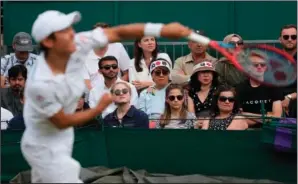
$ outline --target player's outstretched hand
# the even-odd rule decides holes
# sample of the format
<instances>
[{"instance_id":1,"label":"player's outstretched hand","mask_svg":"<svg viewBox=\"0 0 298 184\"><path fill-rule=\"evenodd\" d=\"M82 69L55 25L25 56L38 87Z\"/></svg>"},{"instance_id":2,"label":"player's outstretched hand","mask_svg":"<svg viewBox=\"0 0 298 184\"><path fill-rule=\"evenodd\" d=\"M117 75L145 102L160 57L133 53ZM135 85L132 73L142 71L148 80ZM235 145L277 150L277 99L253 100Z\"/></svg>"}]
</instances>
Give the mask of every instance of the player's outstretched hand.
<instances>
[{"instance_id":1,"label":"player's outstretched hand","mask_svg":"<svg viewBox=\"0 0 298 184\"><path fill-rule=\"evenodd\" d=\"M179 23L173 22L175 23L170 23L163 26L161 32L161 36L164 37L172 39L177 39L184 38L190 35L192 31L192 30L185 26Z\"/></svg>"},{"instance_id":2,"label":"player's outstretched hand","mask_svg":"<svg viewBox=\"0 0 298 184\"><path fill-rule=\"evenodd\" d=\"M109 93L105 93L101 98L98 103L96 109L97 107L97 109L99 112L100 113L105 110L105 108L109 106L113 101L112 95Z\"/></svg>"}]
</instances>

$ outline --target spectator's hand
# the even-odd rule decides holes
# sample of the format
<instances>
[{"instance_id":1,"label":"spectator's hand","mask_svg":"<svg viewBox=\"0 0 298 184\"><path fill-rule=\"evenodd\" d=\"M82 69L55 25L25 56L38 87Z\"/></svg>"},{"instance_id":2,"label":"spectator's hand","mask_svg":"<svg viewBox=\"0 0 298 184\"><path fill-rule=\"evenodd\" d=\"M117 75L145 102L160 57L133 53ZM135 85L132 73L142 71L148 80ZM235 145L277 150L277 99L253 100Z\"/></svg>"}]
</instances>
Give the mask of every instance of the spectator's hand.
<instances>
[{"instance_id":1,"label":"spectator's hand","mask_svg":"<svg viewBox=\"0 0 298 184\"><path fill-rule=\"evenodd\" d=\"M171 23L164 25L161 31L161 36L164 37L172 39L177 39L184 38L190 35L192 31L192 30L187 27L186 27L179 23Z\"/></svg>"},{"instance_id":2,"label":"spectator's hand","mask_svg":"<svg viewBox=\"0 0 298 184\"><path fill-rule=\"evenodd\" d=\"M147 93L152 93L153 96L154 94L155 88L153 87L148 87L147 89Z\"/></svg>"},{"instance_id":3,"label":"spectator's hand","mask_svg":"<svg viewBox=\"0 0 298 184\"><path fill-rule=\"evenodd\" d=\"M198 120L197 121L194 126L195 129L201 129L203 125L203 121L205 120L200 119Z\"/></svg>"},{"instance_id":4,"label":"spectator's hand","mask_svg":"<svg viewBox=\"0 0 298 184\"><path fill-rule=\"evenodd\" d=\"M284 108L288 108L289 107L290 99L289 99L285 97L283 101L282 102L282 107Z\"/></svg>"},{"instance_id":5,"label":"spectator's hand","mask_svg":"<svg viewBox=\"0 0 298 184\"><path fill-rule=\"evenodd\" d=\"M144 83L139 81L133 81L132 83L137 89L138 90L146 87Z\"/></svg>"}]
</instances>

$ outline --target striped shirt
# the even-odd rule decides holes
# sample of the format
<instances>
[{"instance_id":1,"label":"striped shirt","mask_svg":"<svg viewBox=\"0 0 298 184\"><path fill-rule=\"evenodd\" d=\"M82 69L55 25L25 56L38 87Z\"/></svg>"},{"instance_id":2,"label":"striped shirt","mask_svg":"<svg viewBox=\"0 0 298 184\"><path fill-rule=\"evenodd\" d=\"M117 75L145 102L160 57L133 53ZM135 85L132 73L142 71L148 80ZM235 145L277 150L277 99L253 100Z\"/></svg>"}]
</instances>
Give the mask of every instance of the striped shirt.
<instances>
[{"instance_id":1,"label":"striped shirt","mask_svg":"<svg viewBox=\"0 0 298 184\"><path fill-rule=\"evenodd\" d=\"M38 56L36 54L30 53L28 59L24 62L19 61L15 55L15 53L11 53L10 55L6 55L3 57L1 57L1 75L7 77L8 77L8 70L12 67L19 64L23 64L27 69L29 73L30 71L30 70L35 62Z\"/></svg>"}]
</instances>

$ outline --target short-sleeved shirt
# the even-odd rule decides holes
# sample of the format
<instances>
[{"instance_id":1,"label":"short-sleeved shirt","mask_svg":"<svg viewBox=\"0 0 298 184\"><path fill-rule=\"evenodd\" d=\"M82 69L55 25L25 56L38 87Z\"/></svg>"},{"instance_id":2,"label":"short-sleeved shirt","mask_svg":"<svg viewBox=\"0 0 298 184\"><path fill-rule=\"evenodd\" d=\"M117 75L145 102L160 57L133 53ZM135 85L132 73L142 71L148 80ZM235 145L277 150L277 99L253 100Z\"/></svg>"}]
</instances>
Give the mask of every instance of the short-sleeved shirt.
<instances>
[{"instance_id":1,"label":"short-sleeved shirt","mask_svg":"<svg viewBox=\"0 0 298 184\"><path fill-rule=\"evenodd\" d=\"M71 114L75 112L78 102L86 88L84 81L83 73L84 59L90 50L101 45L104 38L102 29L98 28L91 31L79 33L75 35L75 40L77 48L76 52L73 53L67 63L66 71L64 74L54 75L45 60L43 52L32 69L26 83L25 92L24 118L26 128L22 140L22 144L46 145L50 149L59 149L59 152L71 156L74 137L74 132L73 127L62 129L58 128L48 119L63 109L66 114Z\"/></svg>"},{"instance_id":2,"label":"short-sleeved shirt","mask_svg":"<svg viewBox=\"0 0 298 184\"><path fill-rule=\"evenodd\" d=\"M104 79L102 75L98 73L98 63L101 57L95 54L93 50L91 50L85 59L85 68L84 77L86 80L90 80L91 82L92 87L93 87L98 83L103 83ZM129 69L130 63L130 58L124 47L122 43L112 43L108 45L108 48L104 56L114 56L118 61L118 65L121 71L123 72ZM118 76L121 77L121 72L119 72Z\"/></svg>"},{"instance_id":3,"label":"short-sleeved shirt","mask_svg":"<svg viewBox=\"0 0 298 184\"><path fill-rule=\"evenodd\" d=\"M158 114L159 115L163 114L165 106L165 101L166 97L165 95L167 86L166 86L162 89L159 90L157 89L153 86L153 91L149 93L147 89L143 90L140 94L137 108L145 112L149 117L150 119L153 116Z\"/></svg>"},{"instance_id":4,"label":"short-sleeved shirt","mask_svg":"<svg viewBox=\"0 0 298 184\"><path fill-rule=\"evenodd\" d=\"M247 80L242 83L238 85L237 85L236 89L237 97L242 108L244 112L248 112L252 113L261 114L261 105L263 101L266 112L272 112L272 108L273 102L281 100L285 99L284 98L282 94L282 88L273 87L269 87L264 85L261 85L257 87L253 87L251 86L249 81Z\"/></svg>"},{"instance_id":5,"label":"short-sleeved shirt","mask_svg":"<svg viewBox=\"0 0 298 184\"><path fill-rule=\"evenodd\" d=\"M107 115L104 119L104 125L107 127L116 127L135 128L144 128L148 129L149 127L149 122L148 115L144 112L140 110L137 109L132 105L128 111L124 116L121 121L118 118L117 113L117 109L116 109L111 113Z\"/></svg>"},{"instance_id":6,"label":"short-sleeved shirt","mask_svg":"<svg viewBox=\"0 0 298 184\"><path fill-rule=\"evenodd\" d=\"M5 55L4 57L1 57L1 75L7 77L8 77L8 70L12 67L16 65L23 64L27 69L29 73L30 71L33 66L33 65L36 61L38 56L32 53L29 53L29 57L28 58L25 62L21 61L18 60L14 52L9 55Z\"/></svg>"},{"instance_id":7,"label":"short-sleeved shirt","mask_svg":"<svg viewBox=\"0 0 298 184\"><path fill-rule=\"evenodd\" d=\"M180 83L178 84L186 83L189 79L193 71L195 64L193 60L192 54L191 53L187 55L177 58L174 63L173 74L172 72L173 79L172 83ZM205 59L212 61L213 65L215 65L217 60L217 59L206 53L205 58L202 58L202 60Z\"/></svg>"}]
</instances>

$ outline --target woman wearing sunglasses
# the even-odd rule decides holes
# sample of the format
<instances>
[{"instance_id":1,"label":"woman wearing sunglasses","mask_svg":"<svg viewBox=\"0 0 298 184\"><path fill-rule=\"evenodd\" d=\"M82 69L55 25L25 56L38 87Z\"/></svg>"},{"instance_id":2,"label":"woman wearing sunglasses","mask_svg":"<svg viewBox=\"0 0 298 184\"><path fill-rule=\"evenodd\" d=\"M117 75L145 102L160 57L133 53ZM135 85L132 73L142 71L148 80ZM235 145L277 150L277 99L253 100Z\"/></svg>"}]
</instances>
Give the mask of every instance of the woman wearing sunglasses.
<instances>
[{"instance_id":1,"label":"woman wearing sunglasses","mask_svg":"<svg viewBox=\"0 0 298 184\"><path fill-rule=\"evenodd\" d=\"M150 65L150 73L152 76L152 80L153 78L154 85L141 92L140 95L138 103L138 108L143 111L148 115L150 119L155 119L160 118L160 115L164 112L165 102L165 93L166 89L170 82L170 80L171 64L166 60L162 59L158 59L153 61Z\"/></svg>"},{"instance_id":2,"label":"woman wearing sunglasses","mask_svg":"<svg viewBox=\"0 0 298 184\"><path fill-rule=\"evenodd\" d=\"M242 82L246 79L246 76L241 72L237 69L235 67L227 58L223 57L219 59L216 65L216 71L218 72L219 76L219 80L222 84L226 84L234 87L238 84ZM242 47L244 44L243 40L241 36L237 34L230 34L226 36L223 41L224 43L228 43L232 45L236 48L238 47ZM234 52L234 48L233 48L226 49L230 52Z\"/></svg>"},{"instance_id":3,"label":"woman wearing sunglasses","mask_svg":"<svg viewBox=\"0 0 298 184\"><path fill-rule=\"evenodd\" d=\"M189 112L188 112L184 96L184 90L181 85L175 84L171 84L167 87L166 92L165 108L164 112L156 123L156 128L160 128L179 129L189 129L194 127L194 123L196 118L194 114Z\"/></svg>"},{"instance_id":4,"label":"woman wearing sunglasses","mask_svg":"<svg viewBox=\"0 0 298 184\"><path fill-rule=\"evenodd\" d=\"M221 86L220 86L214 96L214 100L210 112L211 118L203 121L202 129L217 130L245 130L249 127L244 117L237 115L240 111L238 103L236 100L236 94L235 90L232 87L225 85Z\"/></svg>"},{"instance_id":5,"label":"woman wearing sunglasses","mask_svg":"<svg viewBox=\"0 0 298 184\"><path fill-rule=\"evenodd\" d=\"M107 127L119 127L140 128L149 128L149 124L148 115L142 111L137 109L132 105L130 104L131 94L131 89L127 82L117 82L112 86L111 91L114 102L117 107L113 112L107 115L104 119L104 126Z\"/></svg>"}]
</instances>

